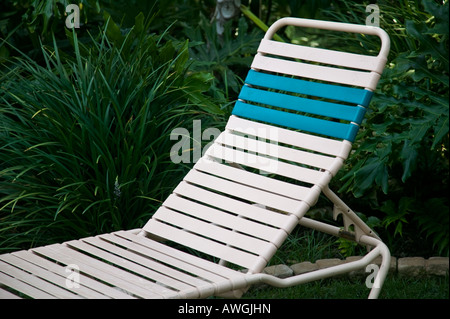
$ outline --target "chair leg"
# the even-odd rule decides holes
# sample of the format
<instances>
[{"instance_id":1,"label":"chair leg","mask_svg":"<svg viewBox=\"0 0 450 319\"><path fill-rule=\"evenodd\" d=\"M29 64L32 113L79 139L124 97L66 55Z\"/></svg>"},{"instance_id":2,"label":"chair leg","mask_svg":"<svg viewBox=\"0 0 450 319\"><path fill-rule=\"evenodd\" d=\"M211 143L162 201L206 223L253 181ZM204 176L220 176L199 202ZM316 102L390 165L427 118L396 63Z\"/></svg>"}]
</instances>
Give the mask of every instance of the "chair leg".
<instances>
[{"instance_id":1,"label":"chair leg","mask_svg":"<svg viewBox=\"0 0 450 319\"><path fill-rule=\"evenodd\" d=\"M390 252L388 248L375 233L372 229L365 224L339 197L326 186L323 190L323 193L332 201L335 206L335 215L342 213L344 220L344 225L353 224L355 228L355 236L354 241L374 247L378 250L382 258L382 262L379 269L375 269L376 273L369 297L369 299L373 299L377 298L389 270L391 257Z\"/></svg>"},{"instance_id":2,"label":"chair leg","mask_svg":"<svg viewBox=\"0 0 450 319\"><path fill-rule=\"evenodd\" d=\"M377 239L364 235L361 238L361 243L374 247L373 249L360 260L350 262L327 268L316 270L312 272L302 274L286 278L279 278L265 273L249 274L247 280L247 284L264 283L277 287L283 288L290 287L320 279L322 279L346 273L372 265L373 261L379 256L382 255L382 261L381 268L377 271L374 282L368 297L370 299L376 299L380 292L388 271L390 262L390 254L387 246ZM301 224L308 225L318 226L316 221L309 220ZM338 231L335 226L330 226L327 233L337 233ZM326 225L320 225L319 228L326 229Z\"/></svg>"},{"instance_id":3,"label":"chair leg","mask_svg":"<svg viewBox=\"0 0 450 319\"><path fill-rule=\"evenodd\" d=\"M344 230L338 228L333 226L304 217L300 219L299 224L317 230L339 237L344 237L363 245L365 245L371 248L373 253L378 253L378 255L382 257L382 262L379 268L374 266L374 273L375 277L371 276L367 277L370 279L374 279L369 296L369 299L374 299L378 298L379 293L387 275L390 265L391 256L388 248L375 233L375 232L362 221L341 199L326 186L322 191L334 205L334 213L336 218L338 214L342 214L344 221ZM354 225L354 233L348 231L348 225Z\"/></svg>"},{"instance_id":4,"label":"chair leg","mask_svg":"<svg viewBox=\"0 0 450 319\"><path fill-rule=\"evenodd\" d=\"M372 237L368 236L361 236L361 242L368 245L375 246L374 250L375 249L379 250L379 254L381 255L382 261L380 267L376 269L376 273L372 287L369 295L369 299L374 299L378 298L380 292L385 280L388 273L391 261L391 257L390 252L388 248L382 241Z\"/></svg>"}]
</instances>

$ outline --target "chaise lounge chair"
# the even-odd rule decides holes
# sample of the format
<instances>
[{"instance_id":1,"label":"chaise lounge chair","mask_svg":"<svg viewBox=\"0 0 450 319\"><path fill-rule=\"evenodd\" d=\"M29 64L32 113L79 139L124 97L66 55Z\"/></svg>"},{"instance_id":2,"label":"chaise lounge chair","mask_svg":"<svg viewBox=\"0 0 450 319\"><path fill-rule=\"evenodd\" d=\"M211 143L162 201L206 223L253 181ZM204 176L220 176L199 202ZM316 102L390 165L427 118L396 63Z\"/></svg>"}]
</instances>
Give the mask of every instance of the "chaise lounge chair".
<instances>
[{"instance_id":1,"label":"chaise lounge chair","mask_svg":"<svg viewBox=\"0 0 450 319\"><path fill-rule=\"evenodd\" d=\"M284 17L273 24L262 40L236 104L224 130L142 229L121 231L0 255L0 298L201 298L215 296L240 298L252 284L263 283L279 287L287 287L364 268L381 255L382 261L368 298L377 298L387 273L390 262L390 252L380 239L328 186L348 156L369 102L385 65L389 48L389 36L378 27ZM359 260L282 279L263 273L263 269L297 224L340 237L348 238L369 248L368 253ZM288 25L378 36L382 40L378 56L357 54L296 45L272 40L276 31ZM334 216L343 215L343 228L304 216L318 199L322 193L334 204Z\"/></svg>"}]
</instances>

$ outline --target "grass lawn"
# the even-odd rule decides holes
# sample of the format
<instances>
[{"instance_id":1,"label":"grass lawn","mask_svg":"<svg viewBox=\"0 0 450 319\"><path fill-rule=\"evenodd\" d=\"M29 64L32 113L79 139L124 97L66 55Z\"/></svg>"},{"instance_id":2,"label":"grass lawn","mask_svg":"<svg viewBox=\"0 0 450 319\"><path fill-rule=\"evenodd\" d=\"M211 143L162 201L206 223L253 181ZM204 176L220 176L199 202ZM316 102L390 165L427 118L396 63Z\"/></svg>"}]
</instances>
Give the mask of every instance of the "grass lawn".
<instances>
[{"instance_id":1,"label":"grass lawn","mask_svg":"<svg viewBox=\"0 0 450 319\"><path fill-rule=\"evenodd\" d=\"M326 279L290 288L276 288L265 286L250 289L244 296L244 298L255 299L366 299L370 291L365 284L365 279L336 278L334 279ZM439 277L403 278L396 275L387 276L387 278L380 294L379 299L449 299L449 277Z\"/></svg>"}]
</instances>

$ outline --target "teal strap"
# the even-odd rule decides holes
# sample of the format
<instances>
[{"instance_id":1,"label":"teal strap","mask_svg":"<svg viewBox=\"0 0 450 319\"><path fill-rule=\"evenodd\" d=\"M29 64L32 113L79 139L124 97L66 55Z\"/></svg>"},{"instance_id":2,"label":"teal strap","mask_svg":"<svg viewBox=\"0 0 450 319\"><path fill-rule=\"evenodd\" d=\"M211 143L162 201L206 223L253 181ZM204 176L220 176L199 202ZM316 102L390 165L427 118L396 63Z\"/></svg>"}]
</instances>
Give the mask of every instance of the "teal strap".
<instances>
[{"instance_id":1,"label":"teal strap","mask_svg":"<svg viewBox=\"0 0 450 319\"><path fill-rule=\"evenodd\" d=\"M342 120L351 121L360 124L365 114L365 108L358 106L352 106L305 98L253 88L244 85L239 96L239 98L248 102L253 102L300 112L328 117Z\"/></svg>"},{"instance_id":2,"label":"teal strap","mask_svg":"<svg viewBox=\"0 0 450 319\"><path fill-rule=\"evenodd\" d=\"M312 96L325 98L367 107L373 94L374 93L368 90L347 87L336 85L313 82L291 78L258 72L254 70L250 70L245 81L248 84L255 86L259 86L267 88L274 89Z\"/></svg>"},{"instance_id":3,"label":"teal strap","mask_svg":"<svg viewBox=\"0 0 450 319\"><path fill-rule=\"evenodd\" d=\"M330 121L282 111L262 107L245 103L241 101L237 101L231 114L238 116L264 122L300 130L329 136L341 139L345 139L353 142L356 136L358 129L357 125L350 123L349 124Z\"/></svg>"},{"instance_id":4,"label":"teal strap","mask_svg":"<svg viewBox=\"0 0 450 319\"><path fill-rule=\"evenodd\" d=\"M368 90L302 80L289 77L263 73L254 70L250 70L240 94L232 113L237 116L282 126L303 131L346 140L353 142L363 119L365 112L373 93ZM323 101L319 98L327 99L333 101ZM305 96L301 97L292 94L300 94ZM276 89L280 92L272 92ZM349 123L342 123L341 120ZM319 116L324 118L316 118Z\"/></svg>"}]
</instances>

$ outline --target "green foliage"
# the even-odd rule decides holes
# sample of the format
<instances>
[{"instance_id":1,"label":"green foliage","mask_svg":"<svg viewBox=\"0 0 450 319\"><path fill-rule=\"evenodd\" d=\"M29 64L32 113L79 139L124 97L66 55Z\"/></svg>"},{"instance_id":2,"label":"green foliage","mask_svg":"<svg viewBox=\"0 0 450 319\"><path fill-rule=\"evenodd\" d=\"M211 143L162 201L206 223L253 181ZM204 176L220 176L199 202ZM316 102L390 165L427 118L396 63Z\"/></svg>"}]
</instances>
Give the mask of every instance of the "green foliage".
<instances>
[{"instance_id":1,"label":"green foliage","mask_svg":"<svg viewBox=\"0 0 450 319\"><path fill-rule=\"evenodd\" d=\"M242 1L245 6L249 8L252 13L265 24L269 25L279 18L288 16L315 19L319 19L323 18L323 11L331 6L333 1L329 0L305 0L301 1L295 0L277 0L275 1Z\"/></svg>"},{"instance_id":2,"label":"green foliage","mask_svg":"<svg viewBox=\"0 0 450 319\"><path fill-rule=\"evenodd\" d=\"M367 248L362 246L355 242L341 237L336 240L338 244L338 249L340 253L343 257L356 256L364 256L367 252ZM378 217L372 216L367 217L365 214L356 212L357 216L373 230L377 232L381 229L382 231L382 222ZM354 232L354 226L350 225L349 229Z\"/></svg>"},{"instance_id":3,"label":"green foliage","mask_svg":"<svg viewBox=\"0 0 450 319\"><path fill-rule=\"evenodd\" d=\"M54 41L53 47L44 46L42 52L45 64L41 65L26 56L11 62L1 79L0 108L0 241L2 250L16 249L121 229L141 227L186 170L182 167L174 164L169 159L170 146L169 135L172 129L199 117L208 118L212 102L202 106L202 92L209 89L209 77L189 70L188 42L168 42L163 35L151 35L146 32L151 19L146 21L142 15L137 15L134 28L123 34L118 26L107 16L102 31L87 44L80 43L75 32L70 33L73 50L67 53L60 51ZM221 113L217 105L212 113Z\"/></svg>"},{"instance_id":4,"label":"green foliage","mask_svg":"<svg viewBox=\"0 0 450 319\"><path fill-rule=\"evenodd\" d=\"M335 238L330 235L305 228L297 227L287 238L281 247L272 258L269 265L286 264L293 264L305 261L315 261L321 259L338 257L339 252L336 249Z\"/></svg>"},{"instance_id":5,"label":"green foliage","mask_svg":"<svg viewBox=\"0 0 450 319\"><path fill-rule=\"evenodd\" d=\"M440 253L444 253L448 247L449 236L448 229L449 222L448 203L446 198L437 198L433 197L424 201L409 197L401 197L398 203L391 200L386 200L380 210L387 214L383 220L383 224L387 229L390 225L394 227L394 237L398 235L402 236L403 232L403 228L409 221L417 224L419 228L419 234L424 234L426 238L431 238L432 245L435 250Z\"/></svg>"},{"instance_id":6,"label":"green foliage","mask_svg":"<svg viewBox=\"0 0 450 319\"><path fill-rule=\"evenodd\" d=\"M192 68L196 70L207 71L211 71L214 76L214 86L216 95L224 94L223 98L228 101L234 101L237 97L256 50L259 43L263 35L261 31L254 29L250 30L244 17L239 18L237 26L233 26L231 22L226 24L223 37L218 37L215 24L209 22L203 14L201 13L198 26L194 28L188 27L185 23L185 33L191 42L190 54L194 61Z\"/></svg>"},{"instance_id":7,"label":"green foliage","mask_svg":"<svg viewBox=\"0 0 450 319\"><path fill-rule=\"evenodd\" d=\"M40 55L41 44L51 44L52 40L52 35L57 35L56 38L61 49L66 44L62 38L65 28L65 20L67 16L66 7L75 1L61 0L24 0L18 1L8 0L4 0L1 5L0 20L0 60L16 53L15 50L11 50L6 46L2 45L2 41L6 41L18 49L37 59ZM96 21L100 18L100 0L81 0L76 2L80 9L80 22L84 28L79 31L87 31L91 25L89 23Z\"/></svg>"},{"instance_id":8,"label":"green foliage","mask_svg":"<svg viewBox=\"0 0 450 319\"><path fill-rule=\"evenodd\" d=\"M412 1L405 0L398 3L384 2L378 3L383 17L382 26L391 36L392 49L388 65L380 81L378 94L375 94L367 119L359 135L359 143L348 171L342 179L345 183L340 190L351 191L356 197L369 196L372 209L383 214L383 224L389 230L393 230L394 235L402 235L409 232L408 236L413 236L417 232L423 232L431 241L438 254L448 254L448 150L449 82L448 19L449 5L426 0L419 5ZM368 41L362 46L372 46ZM430 202L435 209L429 210ZM425 228L428 222L434 224ZM364 14L354 14L363 18ZM361 13L365 7L360 6Z\"/></svg>"},{"instance_id":9,"label":"green foliage","mask_svg":"<svg viewBox=\"0 0 450 319\"><path fill-rule=\"evenodd\" d=\"M269 286L257 287L251 288L242 298L247 299L291 299L293 310L297 305L300 299L339 299L339 303L344 299L367 299L368 295L370 291L367 287L365 283L366 278L352 278L345 277L341 278L330 278L311 282L288 288L278 288ZM379 298L388 300L397 299L405 300L406 299L416 300L433 299L433 303L438 299L442 300L442 309L449 296L449 283L448 276L442 277L420 277L394 276L388 275L387 279L383 285ZM420 302L418 308L423 308ZM400 311L405 312L402 308ZM333 308L330 312L334 311Z\"/></svg>"}]
</instances>

